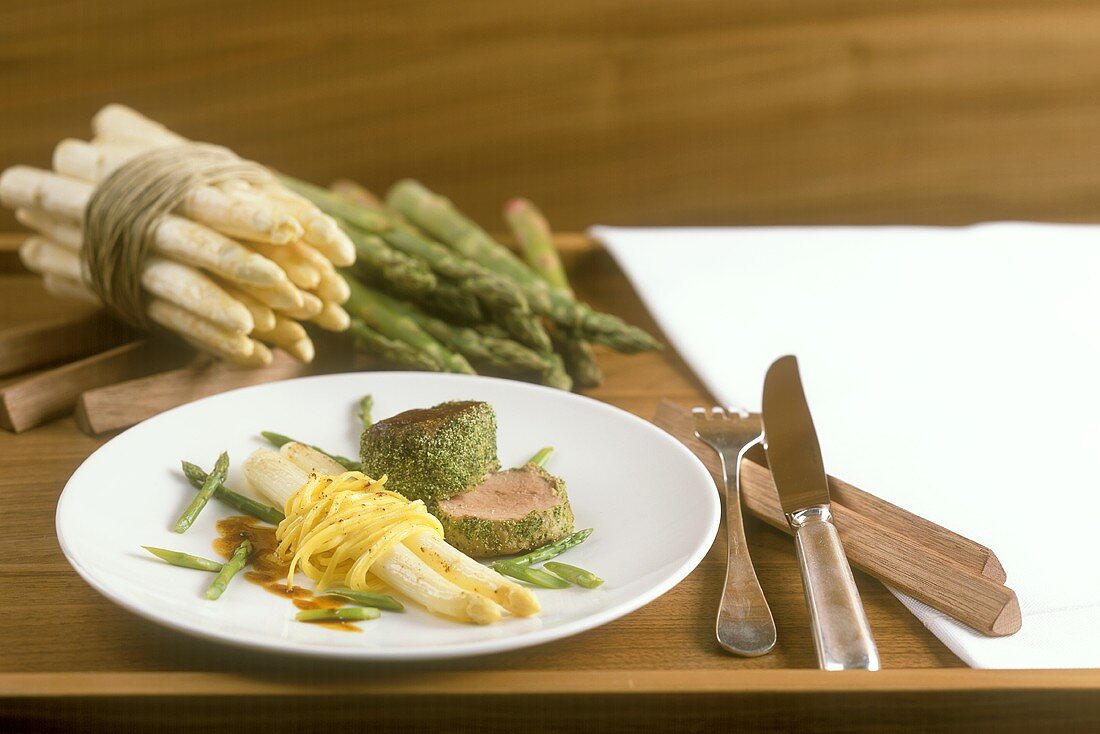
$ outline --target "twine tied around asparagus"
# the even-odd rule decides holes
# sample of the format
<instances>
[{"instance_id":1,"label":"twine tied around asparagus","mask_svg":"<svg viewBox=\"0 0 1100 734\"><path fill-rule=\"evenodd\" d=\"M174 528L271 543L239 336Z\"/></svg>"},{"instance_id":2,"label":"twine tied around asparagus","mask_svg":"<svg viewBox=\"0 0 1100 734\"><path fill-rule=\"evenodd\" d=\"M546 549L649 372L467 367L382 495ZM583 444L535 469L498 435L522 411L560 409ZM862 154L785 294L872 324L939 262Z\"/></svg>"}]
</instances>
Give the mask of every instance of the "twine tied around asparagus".
<instances>
[{"instance_id":1,"label":"twine tied around asparagus","mask_svg":"<svg viewBox=\"0 0 1100 734\"><path fill-rule=\"evenodd\" d=\"M82 252L86 282L113 314L128 324L142 328L150 327L144 308L141 279L142 265L152 244L155 230L161 218L181 204L189 191L198 185L217 185L233 179L260 185L274 180L273 174L260 164L240 159L227 149L209 144L189 143L155 149L137 156L115 170L96 187L85 210Z\"/></svg>"}]
</instances>

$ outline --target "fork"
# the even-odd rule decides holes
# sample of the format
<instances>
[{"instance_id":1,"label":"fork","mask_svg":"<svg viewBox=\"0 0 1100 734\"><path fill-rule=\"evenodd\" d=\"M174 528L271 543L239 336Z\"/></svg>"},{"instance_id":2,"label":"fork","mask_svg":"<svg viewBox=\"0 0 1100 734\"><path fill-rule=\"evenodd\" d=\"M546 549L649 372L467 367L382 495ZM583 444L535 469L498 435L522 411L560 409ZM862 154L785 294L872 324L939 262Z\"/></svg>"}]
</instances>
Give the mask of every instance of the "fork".
<instances>
[{"instance_id":1,"label":"fork","mask_svg":"<svg viewBox=\"0 0 1100 734\"><path fill-rule=\"evenodd\" d=\"M726 576L716 623L716 636L720 645L729 652L744 656L758 656L769 652L775 644L777 635L774 621L753 566L749 553L744 529L740 496L740 467L742 459L749 449L763 440L763 428L760 414L731 409L697 407L692 410L696 437L716 451L721 459L726 498L727 554Z\"/></svg>"}]
</instances>

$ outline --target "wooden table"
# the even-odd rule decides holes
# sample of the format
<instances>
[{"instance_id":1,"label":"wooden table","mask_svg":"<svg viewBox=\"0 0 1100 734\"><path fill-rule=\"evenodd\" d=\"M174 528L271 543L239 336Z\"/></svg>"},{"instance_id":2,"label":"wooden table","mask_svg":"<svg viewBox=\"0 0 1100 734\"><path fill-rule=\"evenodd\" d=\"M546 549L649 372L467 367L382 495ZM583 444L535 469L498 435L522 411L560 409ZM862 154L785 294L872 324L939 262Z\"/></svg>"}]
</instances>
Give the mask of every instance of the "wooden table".
<instances>
[{"instance_id":1,"label":"wooden table","mask_svg":"<svg viewBox=\"0 0 1100 734\"><path fill-rule=\"evenodd\" d=\"M925 730L934 723L962 732L979 723L1006 731L1030 731L1038 724L1100 725L1100 671L976 671L967 669L875 580L857 577L886 670L878 673L827 674L816 670L800 580L790 539L750 518L748 533L759 576L775 614L780 639L774 652L758 659L738 659L721 653L713 641L713 618L723 574L724 532L698 569L674 590L630 616L572 638L517 652L443 663L389 666L312 661L234 649L178 634L132 615L94 593L68 566L55 540L53 514L60 491L73 470L104 441L81 434L70 417L20 435L0 432L0 583L0 731L27 728L142 731L160 729L168 720L190 731L244 725L257 732L302 728L309 722L424 727L432 725L483 731L664 730L676 727L699 729L733 721L741 731L767 731L798 724L821 731L898 729ZM602 352L607 382L589 395L649 419L661 397L689 404L710 402L705 390L673 351L629 357ZM582 236L562 236L561 242L579 294L594 304L653 330L654 324L608 255ZM0 328L56 313L67 305L48 299L35 278L17 272L17 263L0 253Z\"/></svg>"}]
</instances>

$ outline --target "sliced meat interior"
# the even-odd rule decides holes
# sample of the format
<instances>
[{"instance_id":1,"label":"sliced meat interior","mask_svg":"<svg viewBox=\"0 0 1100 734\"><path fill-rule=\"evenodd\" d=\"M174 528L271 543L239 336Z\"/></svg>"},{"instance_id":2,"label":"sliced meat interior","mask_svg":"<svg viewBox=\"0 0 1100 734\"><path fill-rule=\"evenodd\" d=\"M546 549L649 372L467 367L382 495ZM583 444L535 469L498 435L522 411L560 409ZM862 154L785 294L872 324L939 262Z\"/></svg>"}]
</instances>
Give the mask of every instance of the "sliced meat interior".
<instances>
[{"instance_id":1,"label":"sliced meat interior","mask_svg":"<svg viewBox=\"0 0 1100 734\"><path fill-rule=\"evenodd\" d=\"M447 541L470 556L483 557L521 553L560 538L573 530L573 515L563 481L534 465L493 473L468 490L450 498L438 501L432 509L443 525Z\"/></svg>"}]
</instances>

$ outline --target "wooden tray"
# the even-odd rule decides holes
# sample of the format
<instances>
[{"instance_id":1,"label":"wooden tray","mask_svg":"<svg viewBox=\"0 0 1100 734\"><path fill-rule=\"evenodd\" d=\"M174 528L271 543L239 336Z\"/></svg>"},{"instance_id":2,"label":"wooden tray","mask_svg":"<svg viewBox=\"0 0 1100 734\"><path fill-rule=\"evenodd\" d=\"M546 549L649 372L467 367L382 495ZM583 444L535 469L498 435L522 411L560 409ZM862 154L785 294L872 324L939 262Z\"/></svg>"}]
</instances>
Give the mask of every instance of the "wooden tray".
<instances>
[{"instance_id":1,"label":"wooden tray","mask_svg":"<svg viewBox=\"0 0 1100 734\"><path fill-rule=\"evenodd\" d=\"M674 590L632 615L574 638L515 653L429 665L386 667L325 663L238 650L186 637L145 621L104 600L75 575L58 549L52 521L57 498L70 473L104 440L89 438L67 417L19 435L0 431L0 581L0 731L19 730L35 725L63 730L154 730L166 723L202 731L231 726L262 732L336 724L424 728L435 722L455 732L476 726L479 731L651 731L736 725L741 732L802 725L821 731L944 728L966 732L978 723L1005 731L1033 731L1040 722L1079 728L1100 722L1100 671L977 671L967 669L878 583L860 573L858 581L886 670L875 674L817 672L794 552L788 537L750 518L748 533L756 567L776 617L780 641L772 655L743 660L722 654L713 642L713 618L723 574L724 533L699 568ZM627 357L601 352L607 380L589 395L650 419L662 397L690 406L711 400L674 352ZM603 251L581 235L559 237L579 293L595 305L654 329L626 280ZM0 297L0 328L54 315L66 308L46 296L35 278L15 273L17 265L2 254L16 240L0 237ZM127 492L156 490L152 487L119 487L120 503Z\"/></svg>"}]
</instances>

